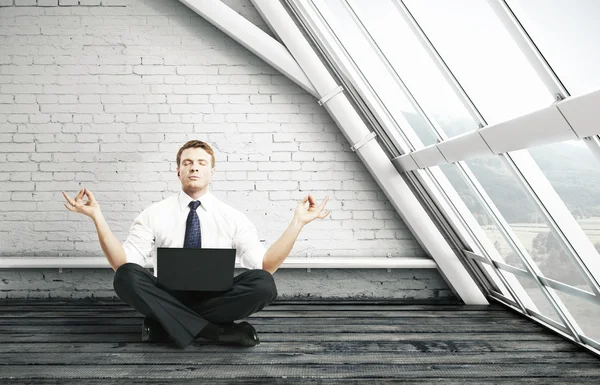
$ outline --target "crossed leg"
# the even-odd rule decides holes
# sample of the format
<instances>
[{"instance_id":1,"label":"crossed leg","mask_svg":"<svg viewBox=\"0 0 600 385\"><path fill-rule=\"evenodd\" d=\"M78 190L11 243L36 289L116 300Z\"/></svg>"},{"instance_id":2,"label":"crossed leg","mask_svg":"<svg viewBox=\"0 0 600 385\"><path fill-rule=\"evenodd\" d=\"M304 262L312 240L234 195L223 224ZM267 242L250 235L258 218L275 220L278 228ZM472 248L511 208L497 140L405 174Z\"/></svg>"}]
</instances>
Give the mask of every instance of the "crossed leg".
<instances>
[{"instance_id":1,"label":"crossed leg","mask_svg":"<svg viewBox=\"0 0 600 385\"><path fill-rule=\"evenodd\" d=\"M202 329L210 323L225 324L244 318L262 309L277 297L276 285L271 274L266 271L259 269L245 271L234 278L233 288L224 292L183 292L171 291L157 284L157 279L150 272L141 266L133 263L127 263L120 266L115 273L113 284L116 294L124 301L141 313L159 322L180 348L185 348L198 334Z\"/></svg>"}]
</instances>

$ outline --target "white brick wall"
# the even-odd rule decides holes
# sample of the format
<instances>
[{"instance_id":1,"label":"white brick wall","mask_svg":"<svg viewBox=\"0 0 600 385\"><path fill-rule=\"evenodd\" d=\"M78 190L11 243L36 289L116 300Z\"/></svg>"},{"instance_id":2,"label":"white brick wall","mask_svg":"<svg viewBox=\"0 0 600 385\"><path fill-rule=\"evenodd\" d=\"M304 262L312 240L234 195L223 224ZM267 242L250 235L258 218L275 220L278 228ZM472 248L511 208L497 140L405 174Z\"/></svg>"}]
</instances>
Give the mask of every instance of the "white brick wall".
<instances>
[{"instance_id":1,"label":"white brick wall","mask_svg":"<svg viewBox=\"0 0 600 385\"><path fill-rule=\"evenodd\" d=\"M190 138L208 141L216 149L216 171L212 187L216 195L247 214L268 243L277 240L290 221L298 201L310 191L320 201L328 194L331 217L309 224L301 234L291 255L336 256L412 256L425 254L323 108L308 94L176 0L1 1L0 16L0 255L102 255L93 223L86 217L65 210L61 190L74 194L83 186L94 192L115 235L123 242L133 219L147 206L180 190L175 161L177 149ZM227 4L266 31L266 26L248 0L226 0ZM122 5L127 7L98 7L93 5Z\"/></svg>"}]
</instances>

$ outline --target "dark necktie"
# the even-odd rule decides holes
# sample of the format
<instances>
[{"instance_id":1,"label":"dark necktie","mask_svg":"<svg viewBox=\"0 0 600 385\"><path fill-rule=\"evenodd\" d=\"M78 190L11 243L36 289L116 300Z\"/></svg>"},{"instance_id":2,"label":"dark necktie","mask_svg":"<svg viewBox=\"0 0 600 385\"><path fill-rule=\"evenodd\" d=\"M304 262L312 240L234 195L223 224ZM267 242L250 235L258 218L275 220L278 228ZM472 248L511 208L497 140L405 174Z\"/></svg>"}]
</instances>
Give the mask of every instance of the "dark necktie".
<instances>
[{"instance_id":1,"label":"dark necktie","mask_svg":"<svg viewBox=\"0 0 600 385\"><path fill-rule=\"evenodd\" d=\"M200 224L198 216L196 210L200 204L200 201L191 201L189 205L190 211L187 218L186 225L186 229L184 243L184 248L201 248L201 239Z\"/></svg>"}]
</instances>

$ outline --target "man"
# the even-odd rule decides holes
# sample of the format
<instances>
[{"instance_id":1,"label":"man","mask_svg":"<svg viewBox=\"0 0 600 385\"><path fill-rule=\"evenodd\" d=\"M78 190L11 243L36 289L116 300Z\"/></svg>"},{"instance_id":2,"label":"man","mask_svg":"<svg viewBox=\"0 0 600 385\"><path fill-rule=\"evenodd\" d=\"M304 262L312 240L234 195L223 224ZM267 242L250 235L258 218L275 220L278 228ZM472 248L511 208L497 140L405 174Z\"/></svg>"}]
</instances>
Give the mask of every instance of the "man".
<instances>
[{"instance_id":1,"label":"man","mask_svg":"<svg viewBox=\"0 0 600 385\"><path fill-rule=\"evenodd\" d=\"M247 322L233 323L260 310L276 298L277 292L272 275L289 254L303 226L317 218L325 218L331 211L324 210L328 197L318 206L309 193L298 205L292 221L280 238L265 251L258 238L255 227L244 214L220 201L208 189L215 170L214 152L209 144L195 139L184 144L177 153L177 174L183 187L180 192L148 207L133 221L128 238L123 244L112 234L91 191L82 188L73 201L63 190L67 209L90 217L96 226L101 247L115 273L114 288L118 296L145 316L141 339L155 341L165 340L167 332L182 350L197 337L243 346L256 346L259 342L256 330ZM224 292L193 292L171 291L157 284L156 247L173 247L236 248L236 256L242 267L250 269L236 276L231 290ZM150 255L154 266L154 276L142 266ZM82 201L86 195L88 202Z\"/></svg>"}]
</instances>

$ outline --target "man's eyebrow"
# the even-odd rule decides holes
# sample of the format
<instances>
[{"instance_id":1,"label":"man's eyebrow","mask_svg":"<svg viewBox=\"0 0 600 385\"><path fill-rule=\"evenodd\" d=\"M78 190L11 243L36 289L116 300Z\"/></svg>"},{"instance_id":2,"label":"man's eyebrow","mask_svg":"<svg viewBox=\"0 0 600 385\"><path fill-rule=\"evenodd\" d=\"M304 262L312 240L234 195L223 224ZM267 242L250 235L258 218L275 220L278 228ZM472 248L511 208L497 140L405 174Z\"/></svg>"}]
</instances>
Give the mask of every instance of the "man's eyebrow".
<instances>
[{"instance_id":1,"label":"man's eyebrow","mask_svg":"<svg viewBox=\"0 0 600 385\"><path fill-rule=\"evenodd\" d=\"M197 159L200 161L204 161L207 162L208 160L201 158ZM193 159L187 158L186 158L181 161L191 160Z\"/></svg>"}]
</instances>

